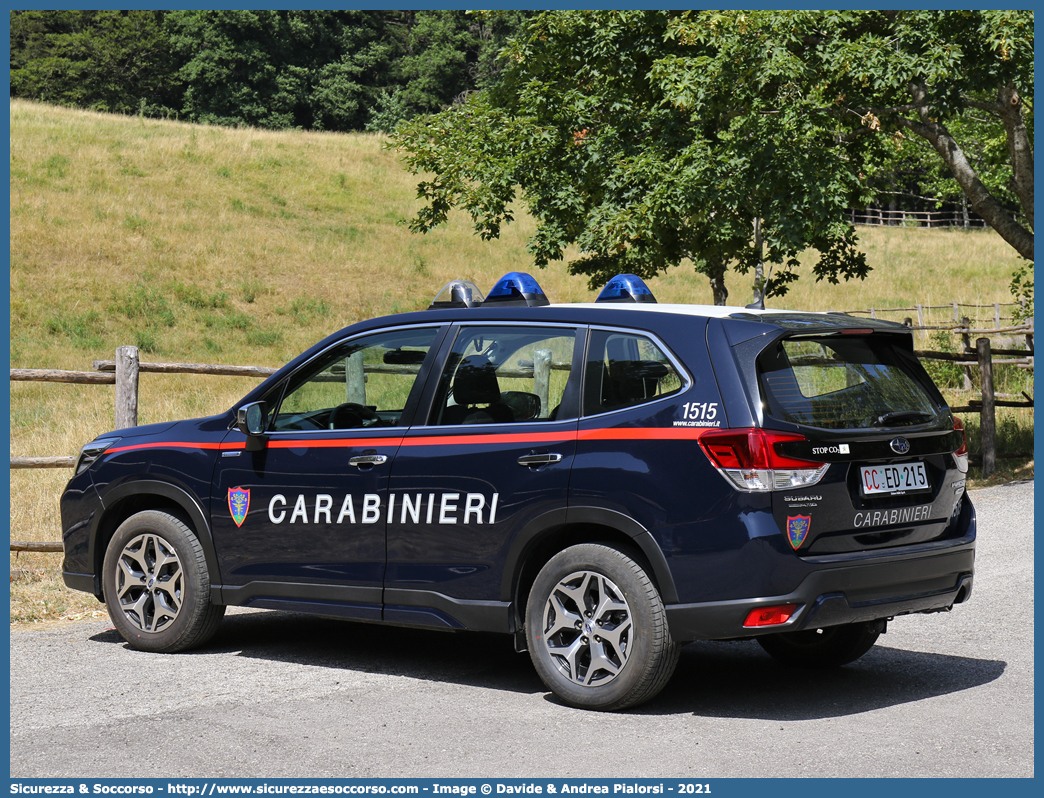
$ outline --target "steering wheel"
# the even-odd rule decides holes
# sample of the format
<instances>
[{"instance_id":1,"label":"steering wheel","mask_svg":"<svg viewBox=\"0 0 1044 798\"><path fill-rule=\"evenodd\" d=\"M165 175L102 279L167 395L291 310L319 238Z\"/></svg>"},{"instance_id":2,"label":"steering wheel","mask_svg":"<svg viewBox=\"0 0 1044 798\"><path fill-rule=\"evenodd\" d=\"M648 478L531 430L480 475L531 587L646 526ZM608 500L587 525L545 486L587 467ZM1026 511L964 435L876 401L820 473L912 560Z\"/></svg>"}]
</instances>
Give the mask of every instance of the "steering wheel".
<instances>
[{"instance_id":1,"label":"steering wheel","mask_svg":"<svg viewBox=\"0 0 1044 798\"><path fill-rule=\"evenodd\" d=\"M329 429L348 429L366 426L367 421L373 422L378 419L376 412L365 405L354 403L343 403L332 410L329 417Z\"/></svg>"}]
</instances>

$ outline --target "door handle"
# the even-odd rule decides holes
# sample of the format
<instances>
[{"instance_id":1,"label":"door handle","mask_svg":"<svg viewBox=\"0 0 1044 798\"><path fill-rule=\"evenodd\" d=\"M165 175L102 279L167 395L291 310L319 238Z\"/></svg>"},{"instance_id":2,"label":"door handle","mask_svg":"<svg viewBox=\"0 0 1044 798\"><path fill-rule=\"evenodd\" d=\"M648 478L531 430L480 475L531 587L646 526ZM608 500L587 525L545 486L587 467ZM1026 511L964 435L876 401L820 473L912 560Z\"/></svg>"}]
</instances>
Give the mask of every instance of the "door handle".
<instances>
[{"instance_id":1,"label":"door handle","mask_svg":"<svg viewBox=\"0 0 1044 798\"><path fill-rule=\"evenodd\" d=\"M517 461L519 465L532 468L547 464L556 463L562 461L562 455L557 453L544 453L540 454L535 454L520 456Z\"/></svg>"},{"instance_id":2,"label":"door handle","mask_svg":"<svg viewBox=\"0 0 1044 798\"><path fill-rule=\"evenodd\" d=\"M380 454L363 454L365 455L354 456L349 459L349 464L360 468L378 465L385 463L388 459L386 455Z\"/></svg>"}]
</instances>

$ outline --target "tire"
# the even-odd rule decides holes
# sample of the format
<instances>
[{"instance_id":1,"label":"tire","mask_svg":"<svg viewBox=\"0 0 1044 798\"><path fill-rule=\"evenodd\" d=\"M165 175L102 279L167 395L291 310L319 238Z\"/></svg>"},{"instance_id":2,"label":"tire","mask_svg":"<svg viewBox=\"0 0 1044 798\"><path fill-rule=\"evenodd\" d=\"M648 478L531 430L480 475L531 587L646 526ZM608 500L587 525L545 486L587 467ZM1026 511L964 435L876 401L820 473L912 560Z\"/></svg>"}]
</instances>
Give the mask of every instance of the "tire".
<instances>
[{"instance_id":1,"label":"tire","mask_svg":"<svg viewBox=\"0 0 1044 798\"><path fill-rule=\"evenodd\" d=\"M829 668L838 667L854 661L869 651L883 630L883 622L871 621L809 630L765 635L757 638L763 649L776 659L788 665L807 668Z\"/></svg>"},{"instance_id":2,"label":"tire","mask_svg":"<svg viewBox=\"0 0 1044 798\"><path fill-rule=\"evenodd\" d=\"M212 605L210 601L210 580L202 547L192 531L181 521L166 512L144 511L133 515L121 524L108 544L103 566L103 591L109 615L116 629L132 648L145 651L171 653L202 645L214 635L225 612L224 605Z\"/></svg>"},{"instance_id":3,"label":"tire","mask_svg":"<svg viewBox=\"0 0 1044 798\"><path fill-rule=\"evenodd\" d=\"M629 554L604 544L582 544L567 548L550 559L539 573L531 589L526 612L527 643L534 666L546 686L563 702L579 708L609 711L633 707L656 696L668 682L678 662L681 647L671 639L661 597L643 568Z\"/></svg>"}]
</instances>

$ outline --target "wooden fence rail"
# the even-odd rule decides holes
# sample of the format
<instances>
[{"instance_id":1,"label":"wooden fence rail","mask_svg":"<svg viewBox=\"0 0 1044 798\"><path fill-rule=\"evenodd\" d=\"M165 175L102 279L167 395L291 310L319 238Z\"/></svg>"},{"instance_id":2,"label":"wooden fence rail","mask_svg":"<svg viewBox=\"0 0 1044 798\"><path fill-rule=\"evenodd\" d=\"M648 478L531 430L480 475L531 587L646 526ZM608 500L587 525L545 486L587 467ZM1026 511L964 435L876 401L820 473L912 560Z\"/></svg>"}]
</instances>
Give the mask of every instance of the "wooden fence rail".
<instances>
[{"instance_id":1,"label":"wooden fence rail","mask_svg":"<svg viewBox=\"0 0 1044 798\"><path fill-rule=\"evenodd\" d=\"M872 207L860 210L851 208L848 212L851 223L872 226L891 226L936 228L945 227L958 227L966 229L988 227L987 223L968 208L956 208L952 210L926 211L891 210L882 208ZM1017 219L1017 213L1011 216Z\"/></svg>"},{"instance_id":2,"label":"wooden fence rail","mask_svg":"<svg viewBox=\"0 0 1044 798\"><path fill-rule=\"evenodd\" d=\"M994 473L997 455L995 435L995 407L1033 408L1033 400L1019 401L995 393L992 373L993 365L1014 365L1033 368L1033 324L983 330L971 330L965 318L965 323L952 328L961 332L965 347L963 352L915 351L918 358L966 363L978 367L981 375L981 399L969 399L968 405L950 408L955 413L978 413L980 417L983 477ZM186 373L206 375L248 377L266 377L278 370L270 367L180 363L140 362L137 347L121 345L116 352L116 361L94 360L92 372L42 369L10 369L11 381L42 381L72 384L116 384L116 430L137 425L138 389L138 373ZM11 456L9 464L12 469L35 468L73 468L76 456L22 457ZM1025 334L1029 350L1003 349L992 350L988 336L1004 333ZM11 551L62 552L62 543L11 542ZM551 363L549 358L543 368L569 368L567 363ZM969 344L969 335L981 333L973 350ZM1025 355L1011 359L993 360L993 354L1008 356Z\"/></svg>"}]
</instances>

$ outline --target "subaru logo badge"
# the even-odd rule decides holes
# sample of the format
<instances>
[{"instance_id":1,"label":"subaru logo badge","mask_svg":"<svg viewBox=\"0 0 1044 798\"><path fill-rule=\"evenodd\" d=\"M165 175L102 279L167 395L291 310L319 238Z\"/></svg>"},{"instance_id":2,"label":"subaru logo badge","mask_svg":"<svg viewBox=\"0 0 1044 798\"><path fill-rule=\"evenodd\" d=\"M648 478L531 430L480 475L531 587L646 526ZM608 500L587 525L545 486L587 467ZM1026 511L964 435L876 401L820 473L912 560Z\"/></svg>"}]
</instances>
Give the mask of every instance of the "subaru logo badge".
<instances>
[{"instance_id":1,"label":"subaru logo badge","mask_svg":"<svg viewBox=\"0 0 1044 798\"><path fill-rule=\"evenodd\" d=\"M896 454L903 455L908 453L910 449L910 442L905 438L901 437L897 437L890 441L890 447Z\"/></svg>"}]
</instances>

